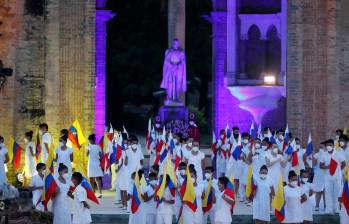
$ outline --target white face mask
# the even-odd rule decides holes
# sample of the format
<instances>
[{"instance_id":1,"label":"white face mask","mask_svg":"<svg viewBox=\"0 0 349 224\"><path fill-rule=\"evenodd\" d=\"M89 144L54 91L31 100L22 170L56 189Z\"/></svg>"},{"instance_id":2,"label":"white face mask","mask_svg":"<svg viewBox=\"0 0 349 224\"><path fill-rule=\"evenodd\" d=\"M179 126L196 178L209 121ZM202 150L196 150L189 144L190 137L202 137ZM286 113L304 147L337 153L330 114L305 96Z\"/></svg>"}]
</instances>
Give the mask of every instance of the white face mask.
<instances>
[{"instance_id":1,"label":"white face mask","mask_svg":"<svg viewBox=\"0 0 349 224\"><path fill-rule=\"evenodd\" d=\"M263 145L262 146L262 150L266 150L267 148L267 146Z\"/></svg>"},{"instance_id":2,"label":"white face mask","mask_svg":"<svg viewBox=\"0 0 349 224\"><path fill-rule=\"evenodd\" d=\"M256 149L258 149L262 146L258 143L256 143L255 146Z\"/></svg>"},{"instance_id":3,"label":"white face mask","mask_svg":"<svg viewBox=\"0 0 349 224\"><path fill-rule=\"evenodd\" d=\"M260 179L265 180L267 178L267 174L260 174Z\"/></svg>"},{"instance_id":4,"label":"white face mask","mask_svg":"<svg viewBox=\"0 0 349 224\"><path fill-rule=\"evenodd\" d=\"M186 171L184 170L179 170L179 173L183 176L184 176Z\"/></svg>"},{"instance_id":5,"label":"white face mask","mask_svg":"<svg viewBox=\"0 0 349 224\"><path fill-rule=\"evenodd\" d=\"M307 181L308 183L308 178L302 178L302 182L306 183Z\"/></svg>"},{"instance_id":6,"label":"white face mask","mask_svg":"<svg viewBox=\"0 0 349 224\"><path fill-rule=\"evenodd\" d=\"M29 142L28 139L24 138L24 142L27 143Z\"/></svg>"},{"instance_id":7,"label":"white face mask","mask_svg":"<svg viewBox=\"0 0 349 224\"><path fill-rule=\"evenodd\" d=\"M339 135L337 135L334 137L338 140L339 139Z\"/></svg>"},{"instance_id":8,"label":"white face mask","mask_svg":"<svg viewBox=\"0 0 349 224\"><path fill-rule=\"evenodd\" d=\"M59 147L62 147L63 145L63 143L61 142L59 142Z\"/></svg>"},{"instance_id":9,"label":"white face mask","mask_svg":"<svg viewBox=\"0 0 349 224\"><path fill-rule=\"evenodd\" d=\"M334 151L333 150L333 146L326 146L326 149L330 152Z\"/></svg>"},{"instance_id":10,"label":"white face mask","mask_svg":"<svg viewBox=\"0 0 349 224\"><path fill-rule=\"evenodd\" d=\"M297 149L300 149L301 147L298 143L296 146Z\"/></svg>"},{"instance_id":11,"label":"white face mask","mask_svg":"<svg viewBox=\"0 0 349 224\"><path fill-rule=\"evenodd\" d=\"M177 139L173 139L174 144L177 144L178 140L177 142Z\"/></svg>"},{"instance_id":12,"label":"white face mask","mask_svg":"<svg viewBox=\"0 0 349 224\"><path fill-rule=\"evenodd\" d=\"M66 180L68 180L69 176L68 177L68 173L65 173L61 176Z\"/></svg>"},{"instance_id":13,"label":"white face mask","mask_svg":"<svg viewBox=\"0 0 349 224\"><path fill-rule=\"evenodd\" d=\"M210 179L212 175L210 174L212 173L205 173L205 177L208 181Z\"/></svg>"},{"instance_id":14,"label":"white face mask","mask_svg":"<svg viewBox=\"0 0 349 224\"><path fill-rule=\"evenodd\" d=\"M133 150L137 149L137 144L132 144L132 149L135 149Z\"/></svg>"},{"instance_id":15,"label":"white face mask","mask_svg":"<svg viewBox=\"0 0 349 224\"><path fill-rule=\"evenodd\" d=\"M273 153L276 154L278 153L278 148L273 148Z\"/></svg>"},{"instance_id":16,"label":"white face mask","mask_svg":"<svg viewBox=\"0 0 349 224\"><path fill-rule=\"evenodd\" d=\"M223 139L224 137L224 135L220 135L220 138Z\"/></svg>"},{"instance_id":17,"label":"white face mask","mask_svg":"<svg viewBox=\"0 0 349 224\"><path fill-rule=\"evenodd\" d=\"M41 130L39 130L39 135L43 135L43 131Z\"/></svg>"},{"instance_id":18,"label":"white face mask","mask_svg":"<svg viewBox=\"0 0 349 224\"><path fill-rule=\"evenodd\" d=\"M194 152L198 152L199 150L199 148L197 147L193 147L192 150Z\"/></svg>"},{"instance_id":19,"label":"white face mask","mask_svg":"<svg viewBox=\"0 0 349 224\"><path fill-rule=\"evenodd\" d=\"M248 144L248 139L244 139L241 141L245 144Z\"/></svg>"},{"instance_id":20,"label":"white face mask","mask_svg":"<svg viewBox=\"0 0 349 224\"><path fill-rule=\"evenodd\" d=\"M345 142L341 141L339 143L340 147L344 147L345 146Z\"/></svg>"},{"instance_id":21,"label":"white face mask","mask_svg":"<svg viewBox=\"0 0 349 224\"><path fill-rule=\"evenodd\" d=\"M284 136L283 135L279 135L278 137L280 141L284 140Z\"/></svg>"},{"instance_id":22,"label":"white face mask","mask_svg":"<svg viewBox=\"0 0 349 224\"><path fill-rule=\"evenodd\" d=\"M157 180L154 180L150 181L150 184L154 186L157 184Z\"/></svg>"},{"instance_id":23,"label":"white face mask","mask_svg":"<svg viewBox=\"0 0 349 224\"><path fill-rule=\"evenodd\" d=\"M190 142L186 145L189 147L192 147L192 142Z\"/></svg>"},{"instance_id":24,"label":"white face mask","mask_svg":"<svg viewBox=\"0 0 349 224\"><path fill-rule=\"evenodd\" d=\"M298 185L298 181L296 179L295 181L291 181L290 184L291 186L296 187Z\"/></svg>"},{"instance_id":25,"label":"white face mask","mask_svg":"<svg viewBox=\"0 0 349 224\"><path fill-rule=\"evenodd\" d=\"M46 173L46 170L42 170L41 173L43 175L47 174Z\"/></svg>"},{"instance_id":26,"label":"white face mask","mask_svg":"<svg viewBox=\"0 0 349 224\"><path fill-rule=\"evenodd\" d=\"M196 182L196 179L194 178L192 178L193 184L197 183Z\"/></svg>"}]
</instances>

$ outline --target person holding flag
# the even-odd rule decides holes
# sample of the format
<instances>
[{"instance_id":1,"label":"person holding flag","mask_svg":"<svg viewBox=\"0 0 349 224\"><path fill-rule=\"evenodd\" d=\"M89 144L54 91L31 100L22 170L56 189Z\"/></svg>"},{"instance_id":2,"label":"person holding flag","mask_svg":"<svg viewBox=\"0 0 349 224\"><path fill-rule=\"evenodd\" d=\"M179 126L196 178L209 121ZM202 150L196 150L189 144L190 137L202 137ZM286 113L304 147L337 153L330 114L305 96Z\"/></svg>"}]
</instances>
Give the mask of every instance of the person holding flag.
<instances>
[{"instance_id":1,"label":"person holding flag","mask_svg":"<svg viewBox=\"0 0 349 224\"><path fill-rule=\"evenodd\" d=\"M338 150L334 150L334 143L333 139L329 139L326 143L327 152L325 152L321 158L319 165L321 169L325 170L325 192L326 198L325 196L326 206L326 213L331 213L333 214L337 212L338 207L338 203L337 198L339 193L342 180L342 170L345 166L345 159L342 152Z\"/></svg>"},{"instance_id":2,"label":"person holding flag","mask_svg":"<svg viewBox=\"0 0 349 224\"><path fill-rule=\"evenodd\" d=\"M277 177L281 175L282 175L282 166L283 168L286 164L287 160L285 162L282 157L279 153L279 149L277 144L273 144L271 148L269 153L266 153L266 158L265 156L266 161L266 165L268 168L268 177L272 182L274 190L275 189L277 189L278 185L278 179L274 177Z\"/></svg>"},{"instance_id":3,"label":"person holding flag","mask_svg":"<svg viewBox=\"0 0 349 224\"><path fill-rule=\"evenodd\" d=\"M4 147L4 139L1 135L0 137L0 186L6 183L7 183L7 179L5 170L5 166L9 161L8 149Z\"/></svg>"},{"instance_id":4,"label":"person holding flag","mask_svg":"<svg viewBox=\"0 0 349 224\"><path fill-rule=\"evenodd\" d=\"M50 149L52 143L52 139L51 135L48 131L48 125L45 123L43 123L39 125L39 134L40 134L42 139L41 140L41 162L46 164L48 157L49 157Z\"/></svg>"},{"instance_id":5,"label":"person holding flag","mask_svg":"<svg viewBox=\"0 0 349 224\"><path fill-rule=\"evenodd\" d=\"M244 202L244 201L249 205L250 205L248 201L245 196L245 191L247 183L248 169L248 168L251 163L250 156L251 158L252 153L251 151L252 149L249 144L249 135L247 132L243 132L241 136L242 140L241 142L242 144L241 163L241 175L239 179L240 187L239 185L240 202Z\"/></svg>"},{"instance_id":6,"label":"person holding flag","mask_svg":"<svg viewBox=\"0 0 349 224\"><path fill-rule=\"evenodd\" d=\"M87 200L87 192L83 186L81 184L83 180L83 177L81 173L77 172L76 172L72 174L71 182L72 181L75 187L74 194L70 190L68 194L74 199L73 208L73 215L72 224L89 224L92 222L89 203L88 205Z\"/></svg>"},{"instance_id":7,"label":"person holding flag","mask_svg":"<svg viewBox=\"0 0 349 224\"><path fill-rule=\"evenodd\" d=\"M172 224L173 208L174 203L175 205L175 200L174 196L171 192L170 188L169 187L169 183L172 182L172 181L169 174L165 171L163 176L162 179L162 183L159 183L158 189L159 187L158 194L161 188L161 185L165 186L164 187L161 198L157 198L158 204L156 216L156 224ZM160 197L158 196L157 196L155 197Z\"/></svg>"},{"instance_id":8,"label":"person holding flag","mask_svg":"<svg viewBox=\"0 0 349 224\"><path fill-rule=\"evenodd\" d=\"M208 218L212 224L214 221L214 209L216 201L216 197L214 196L217 194L215 193L219 191L218 186L218 180L213 177L214 170L212 166L207 166L205 169L204 179L203 183L204 187L204 192L205 192L203 200L203 209L204 213L203 220L203 224L207 224L208 220Z\"/></svg>"},{"instance_id":9,"label":"person holding flag","mask_svg":"<svg viewBox=\"0 0 349 224\"><path fill-rule=\"evenodd\" d=\"M131 174L132 183L129 187L128 192L128 200L131 200L130 205L131 203L131 212L129 216L129 224L135 224L142 223L144 222L146 218L145 207L143 201L144 194L145 190L145 188L141 186L140 179L143 175L143 170L139 170L134 172Z\"/></svg>"},{"instance_id":10,"label":"person holding flag","mask_svg":"<svg viewBox=\"0 0 349 224\"><path fill-rule=\"evenodd\" d=\"M145 205L146 218L145 223L148 224L152 224L156 223L156 213L157 215L156 202L154 197L155 195L155 190L157 189L158 185L157 174L153 172L150 172L148 176L148 180L149 184L145 187L144 197L143 198Z\"/></svg>"},{"instance_id":11,"label":"person holding flag","mask_svg":"<svg viewBox=\"0 0 349 224\"><path fill-rule=\"evenodd\" d=\"M143 164L144 157L142 152L138 147L138 139L136 136L132 135L130 135L129 138L128 143L129 141L129 147L126 151L126 156L125 165L127 166L129 174L133 174L132 173L137 171L137 170L142 168Z\"/></svg>"},{"instance_id":12,"label":"person holding flag","mask_svg":"<svg viewBox=\"0 0 349 224\"><path fill-rule=\"evenodd\" d=\"M96 144L96 138L95 134L91 134L88 138L89 143L87 147L88 165L88 176L92 187L94 191L96 191L95 184L99 193L100 194L96 197L101 198L102 196L101 183L101 179L103 175L103 173L100 164L100 160L102 157L102 150L100 146Z\"/></svg>"},{"instance_id":13,"label":"person holding flag","mask_svg":"<svg viewBox=\"0 0 349 224\"><path fill-rule=\"evenodd\" d=\"M33 131L29 131L25 133L25 135L24 140L26 144L25 151L25 159L24 174L24 178L28 178L29 179L36 175L37 175L36 168L35 149L35 145L33 141L32 140L33 135Z\"/></svg>"},{"instance_id":14,"label":"person holding flag","mask_svg":"<svg viewBox=\"0 0 349 224\"><path fill-rule=\"evenodd\" d=\"M128 171L128 168L125 163L126 161L126 151L122 148L120 158L116 161L118 165L116 170L117 178L117 179L122 181L116 181L116 195L120 192L121 203L120 208L121 208L126 211L127 211L127 193L129 186L130 175ZM120 136L122 136L123 140L122 145L123 143L123 147L129 148L128 145L128 141L127 136L124 134ZM123 136L124 137L126 138L124 140ZM131 150L133 149L129 149L127 150Z\"/></svg>"},{"instance_id":15,"label":"person holding flag","mask_svg":"<svg viewBox=\"0 0 349 224\"><path fill-rule=\"evenodd\" d=\"M288 175L288 183L284 188L284 198L285 202L284 207L285 217L283 221L283 223L303 223L303 218L302 203L303 203L307 200L307 196L303 193L301 188L298 185L298 177L295 171L291 170Z\"/></svg>"},{"instance_id":16,"label":"person holding flag","mask_svg":"<svg viewBox=\"0 0 349 224\"><path fill-rule=\"evenodd\" d=\"M345 224L349 223L349 183L348 185L349 179L349 172L348 167L343 170L343 186L338 197L338 201L340 204L340 224Z\"/></svg>"},{"instance_id":17,"label":"person holding flag","mask_svg":"<svg viewBox=\"0 0 349 224\"><path fill-rule=\"evenodd\" d=\"M227 141L228 143L226 131L223 129L221 130L220 131L220 136L216 144L216 166L217 176L224 176L226 172L226 166L228 157L227 156L228 146Z\"/></svg>"},{"instance_id":18,"label":"person holding flag","mask_svg":"<svg viewBox=\"0 0 349 224\"><path fill-rule=\"evenodd\" d=\"M254 219L256 224L260 223L269 222L270 222L270 208L271 198L273 198L275 194L273 186L271 182L267 177L268 177L268 169L266 165L262 165L259 170L259 174L258 177L253 177L253 182L256 186L256 190L253 196L253 204L252 208L253 214L253 221Z\"/></svg>"},{"instance_id":19,"label":"person holding flag","mask_svg":"<svg viewBox=\"0 0 349 224\"><path fill-rule=\"evenodd\" d=\"M68 167L66 166L62 163L60 163L58 169L58 176L55 180L57 184L57 191L53 197L52 202L52 211L54 216L53 217L53 224L59 224L63 223L66 224L70 224L71 222L71 207L69 199L68 193L72 184L68 172Z\"/></svg>"},{"instance_id":20,"label":"person holding flag","mask_svg":"<svg viewBox=\"0 0 349 224\"><path fill-rule=\"evenodd\" d=\"M325 204L324 185L324 180L326 173L327 170L323 169L320 168L320 161L322 160L322 156L325 154L326 150L326 141L320 143L319 148L313 155L312 159L313 159L312 163L314 168L313 187L313 189L315 193L315 211L319 211L319 209L321 198L323 198L324 206L326 208Z\"/></svg>"},{"instance_id":21,"label":"person holding flag","mask_svg":"<svg viewBox=\"0 0 349 224\"><path fill-rule=\"evenodd\" d=\"M33 197L32 198L33 206L37 209L41 211L44 211L44 207L42 201L42 192L44 188L44 179L46 172L46 165L43 163L39 163L36 165L36 169L38 174L33 176L29 185L29 188L32 192Z\"/></svg>"},{"instance_id":22,"label":"person holding flag","mask_svg":"<svg viewBox=\"0 0 349 224\"><path fill-rule=\"evenodd\" d=\"M72 170L73 154L73 150L72 148L68 148L66 144L67 144L67 142L68 136L62 136L59 141L60 141L60 146L57 148L55 150L56 155L55 160L57 163L58 164L62 163L66 166L68 167L68 175L71 176L72 174ZM58 170L58 166L57 165L56 170Z\"/></svg>"},{"instance_id":23,"label":"person holding flag","mask_svg":"<svg viewBox=\"0 0 349 224\"><path fill-rule=\"evenodd\" d=\"M214 217L214 223L217 224L230 224L232 221L232 215L231 208L235 205L234 192L228 187L232 187L232 183L230 181L227 177L219 177L218 182L218 187L220 192L216 195L216 201Z\"/></svg>"},{"instance_id":24,"label":"person holding flag","mask_svg":"<svg viewBox=\"0 0 349 224\"><path fill-rule=\"evenodd\" d=\"M203 173L202 169L203 161L205 157L205 154L199 150L199 142L195 141L194 140L193 145L190 155L189 153L185 159L186 159L186 162L189 166L190 164L194 165L195 170L197 174L197 180L199 184L201 184L203 179Z\"/></svg>"},{"instance_id":25,"label":"person holding flag","mask_svg":"<svg viewBox=\"0 0 349 224\"><path fill-rule=\"evenodd\" d=\"M312 183L309 182L309 172L308 174L307 170L300 170L300 175L301 181L300 186L302 190L302 191L306 196L307 198L305 202L303 204L302 202L303 221L304 224L311 223L313 220L313 214L312 203L310 199L310 198L313 194L313 187Z\"/></svg>"}]
</instances>

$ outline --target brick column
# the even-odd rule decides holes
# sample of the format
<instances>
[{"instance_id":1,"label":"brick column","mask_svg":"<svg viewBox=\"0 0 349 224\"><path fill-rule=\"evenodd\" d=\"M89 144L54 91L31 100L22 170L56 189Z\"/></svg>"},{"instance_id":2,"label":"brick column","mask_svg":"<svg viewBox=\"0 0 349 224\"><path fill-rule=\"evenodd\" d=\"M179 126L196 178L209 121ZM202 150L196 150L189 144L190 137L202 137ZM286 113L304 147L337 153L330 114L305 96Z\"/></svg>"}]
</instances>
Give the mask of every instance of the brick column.
<instances>
[{"instance_id":1,"label":"brick column","mask_svg":"<svg viewBox=\"0 0 349 224\"><path fill-rule=\"evenodd\" d=\"M105 128L106 114L106 53L106 26L108 21L116 15L109 10L101 10L97 9L96 12L96 57L95 61L96 63L96 75L95 98L95 120L94 124L95 126L94 130L98 140L102 136Z\"/></svg>"}]
</instances>

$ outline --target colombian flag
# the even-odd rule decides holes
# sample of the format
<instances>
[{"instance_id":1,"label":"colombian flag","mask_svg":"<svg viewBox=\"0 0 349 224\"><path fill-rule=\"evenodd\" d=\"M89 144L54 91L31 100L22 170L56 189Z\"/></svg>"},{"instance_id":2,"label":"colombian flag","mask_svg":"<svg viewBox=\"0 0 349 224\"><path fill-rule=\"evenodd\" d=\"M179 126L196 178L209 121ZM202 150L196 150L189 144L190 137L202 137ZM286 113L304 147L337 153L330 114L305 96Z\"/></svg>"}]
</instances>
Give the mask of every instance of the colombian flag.
<instances>
[{"instance_id":1,"label":"colombian flag","mask_svg":"<svg viewBox=\"0 0 349 224\"><path fill-rule=\"evenodd\" d=\"M252 167L253 166L249 165L248 172L248 176L246 188L246 197L250 200L252 200L256 191L256 186L253 181L253 178Z\"/></svg>"},{"instance_id":2,"label":"colombian flag","mask_svg":"<svg viewBox=\"0 0 349 224\"><path fill-rule=\"evenodd\" d=\"M56 181L55 181L53 176L51 172L47 171L46 175L44 179L44 189L42 192L42 201L46 211L47 209L47 205L49 201L54 195L57 191L58 188L57 185Z\"/></svg>"},{"instance_id":3,"label":"colombian flag","mask_svg":"<svg viewBox=\"0 0 349 224\"><path fill-rule=\"evenodd\" d=\"M285 216L284 205L285 207L284 190L282 178L281 175L279 180L278 187L276 194L272 202L272 206L275 210L275 215L278 221L281 222L284 220Z\"/></svg>"},{"instance_id":4,"label":"colombian flag","mask_svg":"<svg viewBox=\"0 0 349 224\"><path fill-rule=\"evenodd\" d=\"M182 201L187 204L188 207L194 212L195 212L197 208L197 204L194 186L190 174L188 166L186 169L186 176L184 181L182 185L180 190L180 194L182 197Z\"/></svg>"},{"instance_id":5,"label":"colombian flag","mask_svg":"<svg viewBox=\"0 0 349 224\"><path fill-rule=\"evenodd\" d=\"M342 198L342 202L346 210L347 214L348 216L349 214L349 187L348 183L349 179L349 173L347 168L343 187Z\"/></svg>"},{"instance_id":6,"label":"colombian flag","mask_svg":"<svg viewBox=\"0 0 349 224\"><path fill-rule=\"evenodd\" d=\"M80 149L82 145L86 143L87 141L83 134L81 127L78 121L79 120L75 120L71 126L70 127L68 131L68 137L71 142L72 142L73 146L78 148Z\"/></svg>"},{"instance_id":7,"label":"colombian flag","mask_svg":"<svg viewBox=\"0 0 349 224\"><path fill-rule=\"evenodd\" d=\"M142 197L140 187L140 180L138 174L138 172L136 172L133 188L132 196L131 197L131 210L132 214L136 213L141 203Z\"/></svg>"},{"instance_id":8,"label":"colombian flag","mask_svg":"<svg viewBox=\"0 0 349 224\"><path fill-rule=\"evenodd\" d=\"M21 155L21 151L23 150L21 146L16 142L15 142L13 138L10 138L9 145L9 157L10 161L12 161L14 169L17 170L20 168Z\"/></svg>"},{"instance_id":9,"label":"colombian flag","mask_svg":"<svg viewBox=\"0 0 349 224\"><path fill-rule=\"evenodd\" d=\"M91 186L87 179L84 176L83 178L81 184L82 187L86 190L87 196L88 199L99 205L99 202L93 191ZM75 186L71 186L70 189L72 191L74 191L76 187Z\"/></svg>"},{"instance_id":10,"label":"colombian flag","mask_svg":"<svg viewBox=\"0 0 349 224\"><path fill-rule=\"evenodd\" d=\"M213 204L213 194L212 189L213 191L212 186L212 177L211 177L208 183L204 196L204 198L202 202L203 212L205 213L209 212L212 208Z\"/></svg>"}]
</instances>

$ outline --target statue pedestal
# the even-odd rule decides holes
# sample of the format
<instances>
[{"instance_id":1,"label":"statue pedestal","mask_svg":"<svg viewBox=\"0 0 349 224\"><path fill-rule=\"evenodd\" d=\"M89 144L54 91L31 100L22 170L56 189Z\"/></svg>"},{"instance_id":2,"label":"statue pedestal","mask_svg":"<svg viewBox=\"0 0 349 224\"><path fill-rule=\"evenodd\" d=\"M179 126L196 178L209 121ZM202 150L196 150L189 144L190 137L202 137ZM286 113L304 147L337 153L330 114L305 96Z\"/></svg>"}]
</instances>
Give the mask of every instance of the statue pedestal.
<instances>
[{"instance_id":1,"label":"statue pedestal","mask_svg":"<svg viewBox=\"0 0 349 224\"><path fill-rule=\"evenodd\" d=\"M162 125L165 125L170 122L178 120L183 121L187 123L188 121L188 109L186 106L182 105L166 105L159 108L159 114L161 118Z\"/></svg>"}]
</instances>

